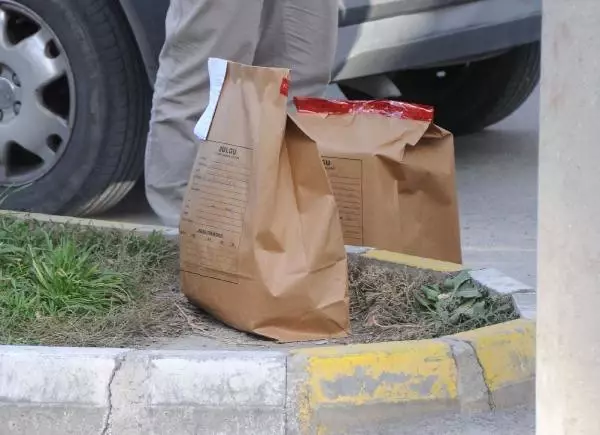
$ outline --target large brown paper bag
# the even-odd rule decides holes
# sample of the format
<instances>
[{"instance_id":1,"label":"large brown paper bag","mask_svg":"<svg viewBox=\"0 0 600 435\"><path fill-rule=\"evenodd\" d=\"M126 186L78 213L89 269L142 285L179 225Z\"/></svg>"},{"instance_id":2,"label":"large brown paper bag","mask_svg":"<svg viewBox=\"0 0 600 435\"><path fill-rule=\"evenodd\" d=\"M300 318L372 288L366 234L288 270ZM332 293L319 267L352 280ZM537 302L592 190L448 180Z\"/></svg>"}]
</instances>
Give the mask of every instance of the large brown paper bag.
<instances>
[{"instance_id":1,"label":"large brown paper bag","mask_svg":"<svg viewBox=\"0 0 600 435\"><path fill-rule=\"evenodd\" d=\"M424 257L460 263L461 257L459 218L455 178L455 167L453 137L450 133L432 124L433 112L431 108L393 101L334 101L298 97L295 101L298 112L295 118L307 134L317 141L340 211L346 244L367 246Z\"/></svg>"},{"instance_id":2,"label":"large brown paper bag","mask_svg":"<svg viewBox=\"0 0 600 435\"><path fill-rule=\"evenodd\" d=\"M202 140L185 200L180 229L182 290L191 301L233 327L282 341L295 341L345 336L349 329L349 320L347 264L339 215L315 142L307 137L286 114L289 70L248 66L211 58L209 65L211 84L211 100L208 108L194 131Z\"/></svg>"}]
</instances>

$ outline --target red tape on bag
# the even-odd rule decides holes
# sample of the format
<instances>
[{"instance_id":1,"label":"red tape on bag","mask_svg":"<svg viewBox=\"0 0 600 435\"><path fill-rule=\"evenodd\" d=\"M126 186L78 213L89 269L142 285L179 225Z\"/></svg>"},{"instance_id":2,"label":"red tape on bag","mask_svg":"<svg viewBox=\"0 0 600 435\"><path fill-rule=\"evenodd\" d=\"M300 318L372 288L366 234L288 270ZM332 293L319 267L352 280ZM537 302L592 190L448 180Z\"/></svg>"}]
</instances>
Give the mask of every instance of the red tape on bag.
<instances>
[{"instance_id":1,"label":"red tape on bag","mask_svg":"<svg viewBox=\"0 0 600 435\"><path fill-rule=\"evenodd\" d=\"M294 97L294 103L299 113L307 113L337 115L365 113L377 114L402 119L406 119L429 122L432 122L434 117L434 111L433 107L422 105L389 100L374 100L370 101L364 100L347 101L343 100L330 100L318 98L300 97Z\"/></svg>"}]
</instances>

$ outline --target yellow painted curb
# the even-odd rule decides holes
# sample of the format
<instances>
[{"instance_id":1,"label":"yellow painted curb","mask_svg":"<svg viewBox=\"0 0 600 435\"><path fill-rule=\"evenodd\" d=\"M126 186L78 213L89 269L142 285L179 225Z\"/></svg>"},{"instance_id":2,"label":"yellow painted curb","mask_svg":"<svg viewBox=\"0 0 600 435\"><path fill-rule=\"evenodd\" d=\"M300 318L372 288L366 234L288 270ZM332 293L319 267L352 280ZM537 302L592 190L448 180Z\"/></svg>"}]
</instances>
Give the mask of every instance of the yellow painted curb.
<instances>
[{"instance_id":1,"label":"yellow painted curb","mask_svg":"<svg viewBox=\"0 0 600 435\"><path fill-rule=\"evenodd\" d=\"M288 407L293 417L296 434L350 433L355 425L367 428L385 421L398 421L415 415L424 416L442 412L460 412L474 405L474 409L482 410L497 407L510 407L533 402L535 371L535 323L527 320L518 320L438 339L303 349L292 351L288 359Z\"/></svg>"},{"instance_id":2,"label":"yellow painted curb","mask_svg":"<svg viewBox=\"0 0 600 435\"><path fill-rule=\"evenodd\" d=\"M395 418L399 416L397 406L422 404L426 409L430 406L438 410L456 410L458 405L458 379L457 369L450 346L446 343L436 340L397 342L295 350L290 353L289 367L295 364L301 381L296 384L297 399L295 404L298 428L300 434L327 433L331 426L318 413L339 411L349 413L363 422L367 419L390 411Z\"/></svg>"},{"instance_id":3,"label":"yellow painted curb","mask_svg":"<svg viewBox=\"0 0 600 435\"><path fill-rule=\"evenodd\" d=\"M453 399L457 397L456 372L451 350L447 344L432 340L409 342L396 342L380 344L298 350L292 353L308 357L309 386L311 393L311 405L347 404L360 405L371 403L394 403L418 400ZM336 384L340 385L345 382L353 383L351 387L337 389Z\"/></svg>"},{"instance_id":4,"label":"yellow painted curb","mask_svg":"<svg viewBox=\"0 0 600 435\"><path fill-rule=\"evenodd\" d=\"M362 255L365 256L364 257L392 263L400 264L423 269L428 269L440 272L457 272L464 269L462 265L426 258L413 256L404 254L381 250L372 250Z\"/></svg>"},{"instance_id":5,"label":"yellow painted curb","mask_svg":"<svg viewBox=\"0 0 600 435\"><path fill-rule=\"evenodd\" d=\"M474 349L483 371L484 379L488 388L492 394L505 388L533 381L535 374L535 361L536 357L535 344L536 327L534 321L524 320L516 320L514 321L483 328L454 335L453 338L469 342Z\"/></svg>"}]
</instances>

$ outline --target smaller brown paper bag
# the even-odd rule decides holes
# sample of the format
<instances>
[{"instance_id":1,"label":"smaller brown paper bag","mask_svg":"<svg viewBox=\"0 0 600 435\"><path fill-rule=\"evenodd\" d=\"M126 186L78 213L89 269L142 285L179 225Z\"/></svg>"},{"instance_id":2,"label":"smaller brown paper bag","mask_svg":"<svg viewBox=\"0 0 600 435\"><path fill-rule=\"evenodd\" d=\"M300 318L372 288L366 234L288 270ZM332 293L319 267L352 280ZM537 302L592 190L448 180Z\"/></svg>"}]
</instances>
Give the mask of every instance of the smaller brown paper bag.
<instances>
[{"instance_id":1,"label":"smaller brown paper bag","mask_svg":"<svg viewBox=\"0 0 600 435\"><path fill-rule=\"evenodd\" d=\"M294 101L299 112L294 118L317 143L339 207L346 244L372 247L402 253L458 263L462 262L461 253L458 203L457 201L453 136L448 132L432 124L433 110L427 107L393 101L338 101L309 98L298 98Z\"/></svg>"}]
</instances>

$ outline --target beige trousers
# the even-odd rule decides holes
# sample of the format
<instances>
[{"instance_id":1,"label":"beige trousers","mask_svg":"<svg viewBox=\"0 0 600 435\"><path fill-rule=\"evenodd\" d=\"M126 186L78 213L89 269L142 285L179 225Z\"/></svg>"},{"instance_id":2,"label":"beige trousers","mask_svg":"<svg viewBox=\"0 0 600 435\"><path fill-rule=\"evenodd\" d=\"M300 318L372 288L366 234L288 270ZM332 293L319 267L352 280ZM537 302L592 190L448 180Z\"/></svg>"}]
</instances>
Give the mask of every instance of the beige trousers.
<instances>
[{"instance_id":1,"label":"beige trousers","mask_svg":"<svg viewBox=\"0 0 600 435\"><path fill-rule=\"evenodd\" d=\"M155 86L152 115L145 162L146 192L150 205L166 225L178 226L183 199L198 147L203 145L193 134L195 124L208 104L209 82L207 63L209 57L217 57L246 64L292 68L291 95L321 96L329 82L335 53L337 34L338 0L171 0L166 22L166 41L160 56L160 65Z\"/></svg>"}]
</instances>

